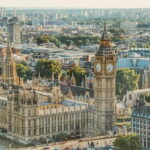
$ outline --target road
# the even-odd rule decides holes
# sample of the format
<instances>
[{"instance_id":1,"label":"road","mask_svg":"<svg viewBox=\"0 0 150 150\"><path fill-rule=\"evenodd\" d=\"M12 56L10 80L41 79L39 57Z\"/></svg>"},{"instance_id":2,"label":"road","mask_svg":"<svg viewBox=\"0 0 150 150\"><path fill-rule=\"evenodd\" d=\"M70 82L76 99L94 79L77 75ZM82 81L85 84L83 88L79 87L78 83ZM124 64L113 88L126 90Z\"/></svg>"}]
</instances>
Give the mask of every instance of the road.
<instances>
[{"instance_id":1,"label":"road","mask_svg":"<svg viewBox=\"0 0 150 150\"><path fill-rule=\"evenodd\" d=\"M95 146L99 146L112 145L113 141L117 138L116 137L112 137L108 136L110 137L105 136L102 136L98 137L88 138L84 139L76 140L61 142L48 144L50 145L48 146L44 145L31 147L25 148L20 148L16 150L41 150L45 147L49 147L51 149L49 150L59 149L61 150L67 148L72 149L76 149L77 147L82 148L88 147L88 143L89 143L93 142ZM12 150L14 149L10 149L8 150Z\"/></svg>"}]
</instances>

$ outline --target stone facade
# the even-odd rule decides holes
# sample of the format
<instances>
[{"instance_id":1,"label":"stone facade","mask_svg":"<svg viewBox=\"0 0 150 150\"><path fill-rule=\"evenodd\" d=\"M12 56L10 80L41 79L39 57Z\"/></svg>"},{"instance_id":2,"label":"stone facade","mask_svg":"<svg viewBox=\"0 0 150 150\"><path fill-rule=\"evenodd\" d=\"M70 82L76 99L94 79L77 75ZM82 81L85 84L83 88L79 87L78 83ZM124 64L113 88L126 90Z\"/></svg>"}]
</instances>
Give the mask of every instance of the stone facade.
<instances>
[{"instance_id":1,"label":"stone facade","mask_svg":"<svg viewBox=\"0 0 150 150\"><path fill-rule=\"evenodd\" d=\"M140 136L141 141L142 145L146 150L150 150L150 135L149 137L150 133L150 106L146 105L148 106L139 106L135 108L132 114L132 122L131 120L132 126L132 132L133 132Z\"/></svg>"},{"instance_id":2,"label":"stone facade","mask_svg":"<svg viewBox=\"0 0 150 150\"><path fill-rule=\"evenodd\" d=\"M112 129L115 117L115 88L116 56L115 51L113 51L111 47L111 43L109 39L105 28L102 38L100 48L95 57L94 67L95 77L94 86L94 90L90 89L86 89L83 87L75 87L75 79L73 75L71 78L71 83L68 88L65 84L57 85L53 84L52 87L48 86L41 87L43 86L39 83L41 79L33 79L31 85L25 84L22 86L16 86L18 82L18 78L15 70L16 68L11 56L11 49L8 45L7 52L7 57L5 57L9 60L6 64L3 64L2 70L2 74L3 82L8 84L7 95L7 99L0 98L0 112L1 116L0 121L0 128L7 130L7 135L14 140L27 143L44 138L51 138L57 134L62 133L67 133L73 136L88 136L101 135L105 134ZM94 96L94 105L93 103L93 99L90 98ZM93 81L93 74L92 76L91 76ZM66 88L68 92L66 94ZM78 90L78 94L76 93Z\"/></svg>"},{"instance_id":3,"label":"stone facade","mask_svg":"<svg viewBox=\"0 0 150 150\"><path fill-rule=\"evenodd\" d=\"M61 133L65 133L63 132L73 135L79 135L84 136L87 134L88 130L88 107L87 103L79 102L71 100L63 100L58 104L56 104L53 100L53 95L48 93L36 91L31 89L13 89L9 91L9 94L7 102L5 106L5 110L7 113L6 117L3 118L6 119L7 125L4 121L3 124L7 126L2 126L7 129L7 132L9 136L13 137L14 140L22 142L23 141L27 143L33 141L38 140L41 138L51 138L55 135Z\"/></svg>"},{"instance_id":4,"label":"stone facade","mask_svg":"<svg viewBox=\"0 0 150 150\"><path fill-rule=\"evenodd\" d=\"M8 44L7 48L5 49L6 53L5 57L3 57L2 63L1 65L2 69L2 73L1 78L2 82L9 85L21 85L19 84L23 83L22 79L19 80L19 76L18 78L16 70L16 65L13 59L12 54L12 49L10 45Z\"/></svg>"},{"instance_id":5,"label":"stone facade","mask_svg":"<svg viewBox=\"0 0 150 150\"><path fill-rule=\"evenodd\" d=\"M116 99L115 92L115 86L116 66L116 56L115 52L112 48L111 46L111 42L109 38L105 27L101 40L101 44L99 49L97 53L96 53L94 65L95 75L94 89L95 105L95 129L94 134L105 134L109 132L109 130L112 130L115 117L115 103Z\"/></svg>"},{"instance_id":6,"label":"stone facade","mask_svg":"<svg viewBox=\"0 0 150 150\"><path fill-rule=\"evenodd\" d=\"M1 115L0 120L0 128L8 130L7 129L7 115L6 111L7 103L7 98L3 97L0 97L0 117Z\"/></svg>"}]
</instances>

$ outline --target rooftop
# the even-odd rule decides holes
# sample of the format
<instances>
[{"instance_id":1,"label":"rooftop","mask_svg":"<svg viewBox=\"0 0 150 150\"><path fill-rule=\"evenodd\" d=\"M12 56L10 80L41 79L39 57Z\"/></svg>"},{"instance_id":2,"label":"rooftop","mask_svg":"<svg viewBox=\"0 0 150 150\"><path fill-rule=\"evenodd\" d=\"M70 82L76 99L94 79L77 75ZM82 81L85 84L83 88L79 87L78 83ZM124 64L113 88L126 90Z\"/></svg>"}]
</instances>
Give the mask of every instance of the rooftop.
<instances>
[{"instance_id":1,"label":"rooftop","mask_svg":"<svg viewBox=\"0 0 150 150\"><path fill-rule=\"evenodd\" d=\"M68 100L63 100L61 103L61 104L69 107L70 106L78 106L89 105L87 103L79 102L80 101Z\"/></svg>"},{"instance_id":2,"label":"rooftop","mask_svg":"<svg viewBox=\"0 0 150 150\"><path fill-rule=\"evenodd\" d=\"M136 107L135 108L133 112L133 117L135 115L141 117L149 117L150 119L150 104L145 104L147 105L144 105Z\"/></svg>"}]
</instances>

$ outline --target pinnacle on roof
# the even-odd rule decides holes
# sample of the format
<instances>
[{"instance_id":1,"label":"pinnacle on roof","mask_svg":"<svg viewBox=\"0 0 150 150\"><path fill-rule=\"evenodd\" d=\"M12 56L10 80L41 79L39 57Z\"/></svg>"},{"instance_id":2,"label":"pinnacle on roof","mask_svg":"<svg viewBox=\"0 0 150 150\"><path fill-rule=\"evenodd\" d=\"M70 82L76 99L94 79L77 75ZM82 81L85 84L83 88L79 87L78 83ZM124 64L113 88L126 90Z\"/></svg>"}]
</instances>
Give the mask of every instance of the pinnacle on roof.
<instances>
[{"instance_id":1,"label":"pinnacle on roof","mask_svg":"<svg viewBox=\"0 0 150 150\"><path fill-rule=\"evenodd\" d=\"M105 22L104 27L103 33L101 38L99 50L97 51L96 55L109 55L113 53L111 52L113 52L111 48L112 48L112 43L108 35L106 27L106 23Z\"/></svg>"},{"instance_id":2,"label":"pinnacle on roof","mask_svg":"<svg viewBox=\"0 0 150 150\"><path fill-rule=\"evenodd\" d=\"M6 58L8 59L12 59L12 51L10 42L7 43L6 54Z\"/></svg>"},{"instance_id":3,"label":"pinnacle on roof","mask_svg":"<svg viewBox=\"0 0 150 150\"><path fill-rule=\"evenodd\" d=\"M101 39L102 41L109 40L110 40L110 39L107 32L106 21L104 24L104 28L103 33Z\"/></svg>"}]
</instances>

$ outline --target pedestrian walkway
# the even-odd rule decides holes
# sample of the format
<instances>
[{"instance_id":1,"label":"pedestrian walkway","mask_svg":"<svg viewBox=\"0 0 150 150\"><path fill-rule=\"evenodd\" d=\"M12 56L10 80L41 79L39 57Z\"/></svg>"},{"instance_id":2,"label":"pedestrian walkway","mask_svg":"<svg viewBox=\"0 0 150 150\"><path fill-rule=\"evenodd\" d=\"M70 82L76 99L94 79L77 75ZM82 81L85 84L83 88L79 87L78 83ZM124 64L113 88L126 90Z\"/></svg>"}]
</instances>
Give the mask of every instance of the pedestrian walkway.
<instances>
[{"instance_id":1,"label":"pedestrian walkway","mask_svg":"<svg viewBox=\"0 0 150 150\"><path fill-rule=\"evenodd\" d=\"M94 149L101 146L113 145L113 141L115 140L117 136L99 136L97 137L85 138L83 139L67 141L62 142L52 143L48 145L44 145L28 147L24 148L14 149L17 150L48 150L49 147L49 150L89 150ZM10 150L14 150L13 148L9 148L11 149L7 149Z\"/></svg>"}]
</instances>

